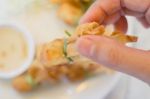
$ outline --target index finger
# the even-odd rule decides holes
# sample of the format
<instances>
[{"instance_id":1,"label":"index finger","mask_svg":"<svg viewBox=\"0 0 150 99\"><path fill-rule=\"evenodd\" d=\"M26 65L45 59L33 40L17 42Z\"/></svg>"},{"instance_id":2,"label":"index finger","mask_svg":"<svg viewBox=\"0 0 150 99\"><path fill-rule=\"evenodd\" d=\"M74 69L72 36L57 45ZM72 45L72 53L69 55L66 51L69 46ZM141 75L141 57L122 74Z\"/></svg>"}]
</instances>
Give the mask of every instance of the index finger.
<instances>
[{"instance_id":1,"label":"index finger","mask_svg":"<svg viewBox=\"0 0 150 99\"><path fill-rule=\"evenodd\" d=\"M120 0L97 0L96 2L92 4L92 5L82 18L81 17L80 24L89 22L93 22L93 21L97 22L102 23L107 16L112 14L120 10L121 8Z\"/></svg>"}]
</instances>

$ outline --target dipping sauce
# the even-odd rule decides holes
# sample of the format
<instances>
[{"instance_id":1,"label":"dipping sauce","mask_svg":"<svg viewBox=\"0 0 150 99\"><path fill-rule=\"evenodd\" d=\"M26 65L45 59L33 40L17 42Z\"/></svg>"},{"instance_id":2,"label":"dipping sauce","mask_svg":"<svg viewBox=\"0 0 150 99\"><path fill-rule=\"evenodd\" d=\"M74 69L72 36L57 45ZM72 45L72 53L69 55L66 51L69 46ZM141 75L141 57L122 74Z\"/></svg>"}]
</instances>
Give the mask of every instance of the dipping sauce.
<instances>
[{"instance_id":1,"label":"dipping sauce","mask_svg":"<svg viewBox=\"0 0 150 99\"><path fill-rule=\"evenodd\" d=\"M4 72L8 72L16 69L23 64L28 56L28 50L27 46L28 47L25 39L23 35L20 31L16 29L11 27L7 27L3 26L4 27L0 27L0 71Z\"/></svg>"}]
</instances>

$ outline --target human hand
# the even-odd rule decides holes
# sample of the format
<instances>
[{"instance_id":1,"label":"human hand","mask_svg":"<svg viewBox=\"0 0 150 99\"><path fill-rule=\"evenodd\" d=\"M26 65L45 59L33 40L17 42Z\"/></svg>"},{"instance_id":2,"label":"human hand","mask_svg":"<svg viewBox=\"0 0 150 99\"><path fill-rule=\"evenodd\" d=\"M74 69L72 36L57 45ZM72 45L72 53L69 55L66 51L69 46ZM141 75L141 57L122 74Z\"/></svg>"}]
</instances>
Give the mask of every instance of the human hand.
<instances>
[{"instance_id":1,"label":"human hand","mask_svg":"<svg viewBox=\"0 0 150 99\"><path fill-rule=\"evenodd\" d=\"M123 31L126 32L127 28L127 19L126 21L125 15L133 16L137 18L143 25L145 27L150 27L150 0L96 0L95 2L89 9L81 19L80 24L93 21L99 22L101 24L115 24L118 29Z\"/></svg>"},{"instance_id":2,"label":"human hand","mask_svg":"<svg viewBox=\"0 0 150 99\"><path fill-rule=\"evenodd\" d=\"M131 48L123 45L112 39L106 37L94 36L84 36L80 38L79 38L77 42L77 48L80 53L85 56L99 63L109 67L110 68L129 74L138 78L148 83L150 83L150 51L147 51ZM81 25L83 23L95 21L99 22L101 24L109 24L111 23L116 25L117 29L121 30L125 32L127 29L127 22L125 16L125 14L131 15L136 17L145 27L149 27L150 25L150 10L149 6L150 4L150 0L97 0L90 8L80 21Z\"/></svg>"}]
</instances>

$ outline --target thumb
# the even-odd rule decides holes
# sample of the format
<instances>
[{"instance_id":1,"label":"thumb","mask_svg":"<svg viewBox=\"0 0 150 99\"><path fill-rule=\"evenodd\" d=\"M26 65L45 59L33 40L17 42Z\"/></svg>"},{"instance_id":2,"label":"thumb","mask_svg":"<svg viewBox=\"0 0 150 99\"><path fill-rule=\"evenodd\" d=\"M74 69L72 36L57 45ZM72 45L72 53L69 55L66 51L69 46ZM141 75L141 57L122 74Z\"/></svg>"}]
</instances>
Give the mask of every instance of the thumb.
<instances>
[{"instance_id":1,"label":"thumb","mask_svg":"<svg viewBox=\"0 0 150 99\"><path fill-rule=\"evenodd\" d=\"M131 48L124 45L114 40L107 37L97 36L92 35L94 36L89 35L91 36L84 36L78 39L77 44L77 49L82 55L87 57L93 60L110 68L117 70L121 72L123 72L136 77L149 83L150 83L150 78L149 80L150 72L150 52L140 50Z\"/></svg>"}]
</instances>

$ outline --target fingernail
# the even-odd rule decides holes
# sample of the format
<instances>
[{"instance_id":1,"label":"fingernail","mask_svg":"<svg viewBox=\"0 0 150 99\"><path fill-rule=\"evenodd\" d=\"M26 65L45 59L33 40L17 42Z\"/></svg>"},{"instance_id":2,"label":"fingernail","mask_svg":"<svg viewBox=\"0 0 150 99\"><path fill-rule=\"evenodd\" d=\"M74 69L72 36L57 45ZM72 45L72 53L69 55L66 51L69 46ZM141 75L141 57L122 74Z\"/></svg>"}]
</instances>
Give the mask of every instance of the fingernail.
<instances>
[{"instance_id":1,"label":"fingernail","mask_svg":"<svg viewBox=\"0 0 150 99\"><path fill-rule=\"evenodd\" d=\"M78 52L84 56L85 56L89 57L91 52L92 47L93 45L92 40L89 39L84 37L80 37L82 38L79 38L76 44L76 49L77 47Z\"/></svg>"}]
</instances>

